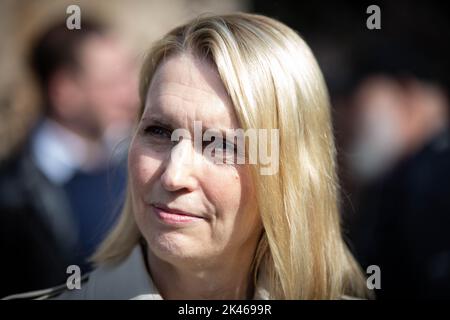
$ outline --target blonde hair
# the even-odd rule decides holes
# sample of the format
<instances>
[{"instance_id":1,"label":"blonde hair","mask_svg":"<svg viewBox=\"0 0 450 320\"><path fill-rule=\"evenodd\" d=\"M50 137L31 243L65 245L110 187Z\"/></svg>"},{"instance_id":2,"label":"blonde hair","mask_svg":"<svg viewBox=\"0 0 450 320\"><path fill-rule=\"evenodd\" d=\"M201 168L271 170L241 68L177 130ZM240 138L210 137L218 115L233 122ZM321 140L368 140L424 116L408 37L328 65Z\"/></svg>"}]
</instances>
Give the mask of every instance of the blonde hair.
<instances>
[{"instance_id":1,"label":"blonde hair","mask_svg":"<svg viewBox=\"0 0 450 320\"><path fill-rule=\"evenodd\" d=\"M328 93L320 69L309 47L292 29L274 19L254 14L237 13L228 15L200 17L171 31L153 46L142 68L140 88L142 114L148 89L154 73L165 57L182 53L189 53L206 58L213 63L234 105L235 112L243 129L252 128L279 129L280 142L279 151L279 172L273 175L259 175L259 165L252 166L252 178L255 186L258 206L264 229L255 257L254 276L267 278L267 288L272 299L336 299L346 295L365 297L366 293L365 281L362 272L343 241L338 210L338 190L335 163L335 149L332 131ZM138 242L141 236L134 220L128 191L121 217L116 227L102 244L92 259L97 263L114 263L123 260Z\"/></svg>"}]
</instances>

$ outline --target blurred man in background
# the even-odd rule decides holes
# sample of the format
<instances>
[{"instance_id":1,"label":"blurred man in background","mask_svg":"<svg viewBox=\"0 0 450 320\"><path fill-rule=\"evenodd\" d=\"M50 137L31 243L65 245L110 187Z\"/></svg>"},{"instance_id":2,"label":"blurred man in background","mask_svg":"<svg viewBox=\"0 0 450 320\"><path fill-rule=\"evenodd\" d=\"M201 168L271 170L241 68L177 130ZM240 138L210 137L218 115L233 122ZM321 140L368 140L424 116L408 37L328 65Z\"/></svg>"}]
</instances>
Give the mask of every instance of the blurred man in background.
<instances>
[{"instance_id":1,"label":"blurred man in background","mask_svg":"<svg viewBox=\"0 0 450 320\"><path fill-rule=\"evenodd\" d=\"M325 76L332 101L342 199L343 227L348 230L348 242L364 268L372 264L381 266L381 289L375 292L379 298L436 297L450 298L450 231L450 185L448 137L448 94L450 79L448 35L450 19L444 3L440 1L414 2L405 0L376 2L381 11L381 30L369 30L366 26L366 11L370 3L350 1L287 1L253 0L254 11L276 17L296 29L309 41Z\"/></svg>"},{"instance_id":2,"label":"blurred man in background","mask_svg":"<svg viewBox=\"0 0 450 320\"><path fill-rule=\"evenodd\" d=\"M400 80L389 76L382 75L372 75L363 80L356 90L353 96L354 109L355 137L350 153L351 165L358 180L362 183L366 183L386 173L400 161L414 154L437 135L447 128L448 123L447 104L445 94L441 87L413 78Z\"/></svg>"},{"instance_id":3,"label":"blurred man in background","mask_svg":"<svg viewBox=\"0 0 450 320\"><path fill-rule=\"evenodd\" d=\"M120 144L127 136L138 107L136 67L130 55L120 43L102 27L85 19L80 30L68 30L64 22L53 26L37 40L30 54L30 64L40 86L44 103L44 114L23 148L4 162L0 170L0 215L2 258L1 274L7 279L2 282L0 296L53 286L66 282L66 268L71 264L79 265L82 271L89 271L90 265L87 260L113 223L120 208L122 191L125 181L125 152L126 144Z\"/></svg>"},{"instance_id":4,"label":"blurred man in background","mask_svg":"<svg viewBox=\"0 0 450 320\"><path fill-rule=\"evenodd\" d=\"M444 87L414 71L418 64L427 65L417 59L413 65L404 65L393 55L385 60L399 69L381 68L369 74L359 83L352 97L354 108L354 140L348 153L351 172L361 191L354 202L357 220L350 238L360 262L364 268L370 265L378 265L381 271L381 289L376 292L378 298L450 298L450 136L448 124L449 106ZM408 55L399 55L403 59Z\"/></svg>"}]
</instances>

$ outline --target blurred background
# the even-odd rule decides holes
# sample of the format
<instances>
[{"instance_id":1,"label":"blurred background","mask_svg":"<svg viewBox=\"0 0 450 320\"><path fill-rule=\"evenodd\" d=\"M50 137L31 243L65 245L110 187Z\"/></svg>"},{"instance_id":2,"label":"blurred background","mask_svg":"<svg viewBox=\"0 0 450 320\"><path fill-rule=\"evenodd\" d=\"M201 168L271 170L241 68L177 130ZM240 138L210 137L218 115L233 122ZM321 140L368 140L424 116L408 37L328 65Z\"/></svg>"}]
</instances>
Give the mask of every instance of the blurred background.
<instances>
[{"instance_id":1,"label":"blurred background","mask_svg":"<svg viewBox=\"0 0 450 320\"><path fill-rule=\"evenodd\" d=\"M92 268L87 259L116 220L124 194L126 153L130 131L138 108L137 75L143 55L153 42L170 29L202 13L256 12L278 19L299 32L313 50L325 76L330 93L338 157L341 192L341 209L345 239L365 271L369 265L378 265L381 271L381 288L374 291L378 299L403 298L450 298L450 135L448 127L449 116L449 18L443 1L352 1L178 0L116 0L64 1L0 0L0 223L1 275L0 296L58 285L66 281L68 264L78 264L85 273ZM67 7L73 4L80 6L82 30L70 31L66 28ZM381 30L368 30L366 8L374 3L381 8Z\"/></svg>"}]
</instances>

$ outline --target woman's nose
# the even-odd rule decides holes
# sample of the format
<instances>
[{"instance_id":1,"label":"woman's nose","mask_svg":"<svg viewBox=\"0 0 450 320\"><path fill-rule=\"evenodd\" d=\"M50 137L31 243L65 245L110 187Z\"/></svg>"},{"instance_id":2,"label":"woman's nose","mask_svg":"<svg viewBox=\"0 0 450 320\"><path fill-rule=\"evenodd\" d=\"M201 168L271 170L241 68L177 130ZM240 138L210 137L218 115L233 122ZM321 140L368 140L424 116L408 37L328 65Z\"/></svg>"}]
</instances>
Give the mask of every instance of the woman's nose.
<instances>
[{"instance_id":1,"label":"woman's nose","mask_svg":"<svg viewBox=\"0 0 450 320\"><path fill-rule=\"evenodd\" d=\"M166 162L163 173L161 176L161 181L164 188L168 191L178 191L184 189L191 191L197 187L198 181L195 172L196 167L195 165L196 155L192 145L192 141L188 140L181 141L172 148L169 158Z\"/></svg>"}]
</instances>

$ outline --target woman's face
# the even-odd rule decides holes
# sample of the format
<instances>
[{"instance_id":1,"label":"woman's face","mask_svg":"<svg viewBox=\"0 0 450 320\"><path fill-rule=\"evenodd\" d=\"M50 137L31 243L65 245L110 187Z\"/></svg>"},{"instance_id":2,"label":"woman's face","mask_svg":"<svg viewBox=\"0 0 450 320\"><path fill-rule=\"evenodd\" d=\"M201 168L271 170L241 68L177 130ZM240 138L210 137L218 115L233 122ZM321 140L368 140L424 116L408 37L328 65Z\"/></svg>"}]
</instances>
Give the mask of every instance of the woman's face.
<instances>
[{"instance_id":1,"label":"woman's face","mask_svg":"<svg viewBox=\"0 0 450 320\"><path fill-rule=\"evenodd\" d=\"M249 170L248 165L228 164L217 164L193 147L193 139L184 138L177 142L171 141L171 132L176 129L187 129L194 139L194 121L201 121L202 129L227 130L239 128L232 103L215 69L208 63L188 55L178 55L169 58L159 66L152 80L148 93L145 108L129 151L129 165L131 192L135 218L139 228L146 240L152 253L162 260L174 263L192 261L211 263L223 261L228 258L237 258L245 254L252 254L262 229Z\"/></svg>"}]
</instances>

